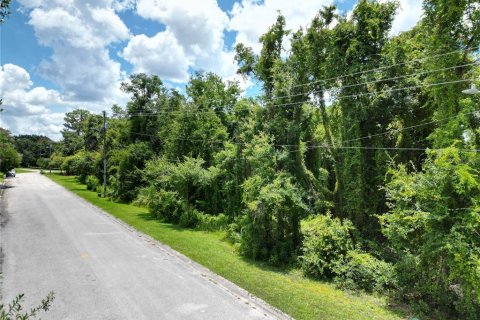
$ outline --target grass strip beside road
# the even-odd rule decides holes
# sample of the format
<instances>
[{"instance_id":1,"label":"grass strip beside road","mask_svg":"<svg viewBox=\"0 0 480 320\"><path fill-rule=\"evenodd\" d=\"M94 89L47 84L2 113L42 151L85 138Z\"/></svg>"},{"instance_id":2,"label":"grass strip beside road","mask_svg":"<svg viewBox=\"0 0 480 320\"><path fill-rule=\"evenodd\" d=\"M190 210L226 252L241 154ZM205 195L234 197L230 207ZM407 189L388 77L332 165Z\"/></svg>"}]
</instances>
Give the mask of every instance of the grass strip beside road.
<instances>
[{"instance_id":1,"label":"grass strip beside road","mask_svg":"<svg viewBox=\"0 0 480 320\"><path fill-rule=\"evenodd\" d=\"M18 169L15 169L16 174L25 173L30 173L36 171L36 169L20 168L16 168Z\"/></svg>"},{"instance_id":2,"label":"grass strip beside road","mask_svg":"<svg viewBox=\"0 0 480 320\"><path fill-rule=\"evenodd\" d=\"M245 259L238 255L231 244L223 240L223 232L206 232L187 229L153 219L146 209L132 205L119 203L100 198L93 191L87 191L85 186L77 182L75 178L56 174L45 174L49 178L112 215L122 220L142 232L169 246L221 276L229 280L265 301L297 319L353 319L357 320L366 319L402 319L401 314L388 308L384 300L380 298L364 294L352 294L336 289L332 284L311 280L304 277L298 269L284 270L270 267L265 264Z\"/></svg>"}]
</instances>

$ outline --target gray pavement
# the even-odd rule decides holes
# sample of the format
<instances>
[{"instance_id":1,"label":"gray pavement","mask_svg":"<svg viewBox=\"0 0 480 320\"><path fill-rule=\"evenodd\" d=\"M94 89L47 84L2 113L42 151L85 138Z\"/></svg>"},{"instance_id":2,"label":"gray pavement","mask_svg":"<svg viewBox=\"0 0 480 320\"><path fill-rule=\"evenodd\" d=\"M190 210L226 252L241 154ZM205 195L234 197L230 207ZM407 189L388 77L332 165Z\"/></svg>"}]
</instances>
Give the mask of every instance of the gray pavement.
<instances>
[{"instance_id":1,"label":"gray pavement","mask_svg":"<svg viewBox=\"0 0 480 320\"><path fill-rule=\"evenodd\" d=\"M27 307L36 304L50 291L54 291L56 296L50 311L42 315L42 319L282 319L287 317L246 292L167 247L132 229L38 173L26 173L9 180L1 200L2 219L0 230L0 244L3 256L1 264L0 297L3 302L9 302L17 293L25 293Z\"/></svg>"}]
</instances>

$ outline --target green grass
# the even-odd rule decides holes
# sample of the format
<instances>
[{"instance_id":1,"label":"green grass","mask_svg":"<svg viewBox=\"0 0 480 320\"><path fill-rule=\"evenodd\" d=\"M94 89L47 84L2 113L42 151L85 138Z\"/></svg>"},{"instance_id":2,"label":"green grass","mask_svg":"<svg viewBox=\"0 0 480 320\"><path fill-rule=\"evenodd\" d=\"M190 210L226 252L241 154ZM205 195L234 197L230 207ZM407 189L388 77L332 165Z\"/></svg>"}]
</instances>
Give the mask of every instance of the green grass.
<instances>
[{"instance_id":1,"label":"green grass","mask_svg":"<svg viewBox=\"0 0 480 320\"><path fill-rule=\"evenodd\" d=\"M18 168L16 169L15 170L15 171L17 174L22 173L30 173L36 170L32 169L22 168Z\"/></svg>"},{"instance_id":2,"label":"green grass","mask_svg":"<svg viewBox=\"0 0 480 320\"><path fill-rule=\"evenodd\" d=\"M245 259L238 255L232 245L224 241L222 232L210 233L181 228L172 224L162 223L152 218L146 209L132 205L118 203L98 197L96 193L86 190L85 186L80 184L72 177L61 176L56 174L47 174L46 176L107 212L183 254L255 295L297 319L400 319L404 318L400 312L389 309L384 299L364 294L356 294L344 292L335 288L332 284L311 280L304 277L298 269L292 269L286 270L273 268L261 263Z\"/></svg>"}]
</instances>

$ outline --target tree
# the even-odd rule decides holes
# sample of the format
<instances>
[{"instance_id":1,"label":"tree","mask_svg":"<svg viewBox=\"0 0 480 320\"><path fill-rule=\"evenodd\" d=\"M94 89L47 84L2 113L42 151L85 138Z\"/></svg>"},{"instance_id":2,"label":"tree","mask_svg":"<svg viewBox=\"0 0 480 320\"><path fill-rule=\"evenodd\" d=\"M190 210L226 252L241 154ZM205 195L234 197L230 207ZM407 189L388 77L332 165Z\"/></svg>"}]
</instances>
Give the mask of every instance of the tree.
<instances>
[{"instance_id":1,"label":"tree","mask_svg":"<svg viewBox=\"0 0 480 320\"><path fill-rule=\"evenodd\" d=\"M15 143L15 147L22 156L22 161L21 165L24 167L33 167L37 166L37 162L39 159L48 158L50 155L50 151L54 152L53 151L55 144L51 139L45 136L35 135L19 135L14 137Z\"/></svg>"},{"instance_id":2,"label":"tree","mask_svg":"<svg viewBox=\"0 0 480 320\"><path fill-rule=\"evenodd\" d=\"M381 217L383 232L398 255L399 278L403 297L411 302L418 303L422 302L453 316L464 319L476 319L480 311L480 275L477 270L480 263L480 238L478 232L480 228L480 178L477 171L479 160L478 155L461 151L453 146L437 152L430 152L421 171L408 172L404 164L389 170L389 179L385 187L391 211Z\"/></svg>"},{"instance_id":3,"label":"tree","mask_svg":"<svg viewBox=\"0 0 480 320\"><path fill-rule=\"evenodd\" d=\"M62 151L65 156L69 156L74 154L84 148L85 122L91 114L88 110L82 109L77 109L72 111L65 114L64 121L64 128L61 132L63 137Z\"/></svg>"},{"instance_id":4,"label":"tree","mask_svg":"<svg viewBox=\"0 0 480 320\"><path fill-rule=\"evenodd\" d=\"M1 0L0 3L0 24L3 24L8 15L10 15L10 0ZM0 104L1 106L1 102Z\"/></svg>"},{"instance_id":5,"label":"tree","mask_svg":"<svg viewBox=\"0 0 480 320\"><path fill-rule=\"evenodd\" d=\"M142 73L131 75L129 81L121 83L121 90L132 95L131 101L127 105L127 116L131 118L129 122L130 128L130 138L131 142L140 141L149 141L155 146L155 139L158 128L158 118L155 114L162 109L166 95L166 91L161 80L156 76L151 76Z\"/></svg>"},{"instance_id":6,"label":"tree","mask_svg":"<svg viewBox=\"0 0 480 320\"><path fill-rule=\"evenodd\" d=\"M117 198L123 201L131 201L135 199L140 188L144 187L143 170L147 161L152 158L153 153L147 143L143 142L139 142L134 144L129 145L127 149L123 151L118 170L118 181L114 193Z\"/></svg>"},{"instance_id":7,"label":"tree","mask_svg":"<svg viewBox=\"0 0 480 320\"><path fill-rule=\"evenodd\" d=\"M10 170L15 168L19 166L21 162L21 157L16 150L14 146L14 140L11 135L10 132L4 129L0 128L0 172L6 173Z\"/></svg>"}]
</instances>

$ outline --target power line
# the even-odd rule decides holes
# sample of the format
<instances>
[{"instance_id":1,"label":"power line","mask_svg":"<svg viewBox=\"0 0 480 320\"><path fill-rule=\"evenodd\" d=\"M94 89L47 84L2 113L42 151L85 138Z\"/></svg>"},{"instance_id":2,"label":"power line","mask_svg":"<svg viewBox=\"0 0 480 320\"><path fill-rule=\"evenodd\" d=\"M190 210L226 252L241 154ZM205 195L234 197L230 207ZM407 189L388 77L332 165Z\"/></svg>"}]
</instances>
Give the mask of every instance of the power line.
<instances>
[{"instance_id":1,"label":"power line","mask_svg":"<svg viewBox=\"0 0 480 320\"><path fill-rule=\"evenodd\" d=\"M393 133L397 133L402 131L414 129L415 128L424 126L456 118L462 116L464 116L473 114L477 114L480 112L478 111L472 111L474 112L463 113L453 116L431 121L420 124L414 125L399 129L393 129L389 131L381 132L383 133L374 134L357 138L344 141L341 143L347 143L361 140L368 139L375 137L389 134Z\"/></svg>"},{"instance_id":2,"label":"power line","mask_svg":"<svg viewBox=\"0 0 480 320\"><path fill-rule=\"evenodd\" d=\"M421 88L437 86L451 84L459 83L468 82L474 81L474 79L463 79L461 80L449 81L422 85L405 87L403 88L395 88L387 90L371 92L361 93L346 95L340 95L335 97L336 99L355 98L372 95L403 91L404 90L408 90ZM304 100L306 101L293 102L289 103L279 104L268 105L268 107L276 107L289 106L307 103L311 100Z\"/></svg>"},{"instance_id":3,"label":"power line","mask_svg":"<svg viewBox=\"0 0 480 320\"><path fill-rule=\"evenodd\" d=\"M432 124L445 121L463 116L466 116L480 113L480 111L472 111L474 112L462 113L448 117L427 122L406 127L397 129L394 129L375 134L373 134L343 141L342 140L342 144L348 143L361 140L370 139L374 137L386 135L394 133L398 133L404 131ZM133 132L133 134L148 136L153 137L159 137L155 135L137 133ZM194 140L200 142L211 142L211 140L199 139ZM189 138L175 138L178 140L185 140L194 141ZM282 146L293 146L291 145L279 145ZM307 141L304 143L311 143L311 141ZM217 139L215 142L219 142ZM297 145L292 145L295 146Z\"/></svg>"},{"instance_id":4,"label":"power line","mask_svg":"<svg viewBox=\"0 0 480 320\"><path fill-rule=\"evenodd\" d=\"M308 145L308 142L305 142L305 145L285 144L273 144L270 146L288 148L295 147L299 148L295 150L284 150L290 152L297 152L303 150L326 149L347 150L351 149L370 150L400 151L442 151L449 148L439 148L417 147L387 147L365 146L343 146L345 145L334 146L326 144L312 145ZM169 138L172 140L177 140L195 142L206 142L214 144L223 144L227 142L234 145L244 146L249 143L243 142L236 142L225 140L226 141L220 140L196 139L180 137L181 138ZM480 153L480 149L458 149L464 152ZM158 138L157 136L153 135L138 133L132 133L139 135L154 137Z\"/></svg>"},{"instance_id":5,"label":"power line","mask_svg":"<svg viewBox=\"0 0 480 320\"><path fill-rule=\"evenodd\" d=\"M428 74L443 71L450 70L467 67L468 66L479 65L479 62L474 62L466 64L447 67L438 69L430 70L398 76L390 78L373 80L360 83L351 84L347 85L343 85L339 88L342 89L349 88L359 86L384 82L397 80L405 78ZM286 98L290 98L298 96L303 96L307 94L319 93L331 90L337 89L340 87L334 86L324 89L311 91L306 93L300 93L291 95L287 95L275 97L267 100L270 100ZM251 96L256 97L261 95ZM289 87L294 88L295 86ZM314 83L314 81L310 83Z\"/></svg>"},{"instance_id":6,"label":"power line","mask_svg":"<svg viewBox=\"0 0 480 320\"><path fill-rule=\"evenodd\" d=\"M296 86L303 86L310 85L316 83L329 81L344 78L346 77L360 75L366 73L371 73L376 71L383 70L391 68L398 66L406 65L410 63L424 61L429 59L441 57L449 55L460 52L480 50L480 47L466 47L468 48L454 50L449 52L444 53L411 60L399 63L384 66L376 68L355 72L334 77L320 79L310 82L304 84L300 84ZM373 55L369 56L370 57Z\"/></svg>"},{"instance_id":7,"label":"power line","mask_svg":"<svg viewBox=\"0 0 480 320\"><path fill-rule=\"evenodd\" d=\"M340 95L333 98L337 99L355 98L365 96L403 91L404 90L409 90L437 86L451 84L461 83L474 81L476 79L463 79L459 80L449 81L428 84L424 84L416 86L412 86L400 88L394 88L386 90L380 91L368 92L346 95ZM153 113L144 113L130 114L129 117L133 117L137 116L144 117L153 116L157 116L160 114L172 114L177 113L181 114L189 112L193 114L209 113L214 112L223 113L227 113L222 110L217 110L209 109L211 110L203 111L194 110L188 111L180 111L182 110L174 111L157 111ZM278 104L266 105L269 107L284 107L298 105L312 102L311 99L299 101Z\"/></svg>"},{"instance_id":8,"label":"power line","mask_svg":"<svg viewBox=\"0 0 480 320\"><path fill-rule=\"evenodd\" d=\"M298 96L304 96L308 94L316 93L348 88L376 83L397 80L405 78L437 72L461 68L480 64L480 61L477 61L470 63L431 70L423 71L390 78L373 80L360 83L345 85L340 87L334 86L325 89L290 95L279 96L268 99L263 99L262 102L266 102L284 98L290 98ZM303 84L290 87L290 89L300 86L312 84L321 81L339 79L349 76L361 73L371 72L392 67L417 61L419 61L451 54L459 51L480 49L480 47L461 49L442 54L426 57L419 59L415 59L405 62L363 71L339 76L326 79L322 79ZM261 93L256 95L244 96L244 98L250 98L261 97ZM210 102L218 102L223 103L223 101L217 100L210 100ZM162 112L168 112L167 110Z\"/></svg>"}]
</instances>

